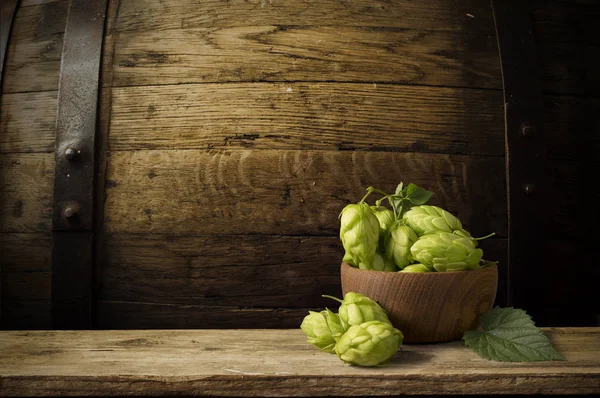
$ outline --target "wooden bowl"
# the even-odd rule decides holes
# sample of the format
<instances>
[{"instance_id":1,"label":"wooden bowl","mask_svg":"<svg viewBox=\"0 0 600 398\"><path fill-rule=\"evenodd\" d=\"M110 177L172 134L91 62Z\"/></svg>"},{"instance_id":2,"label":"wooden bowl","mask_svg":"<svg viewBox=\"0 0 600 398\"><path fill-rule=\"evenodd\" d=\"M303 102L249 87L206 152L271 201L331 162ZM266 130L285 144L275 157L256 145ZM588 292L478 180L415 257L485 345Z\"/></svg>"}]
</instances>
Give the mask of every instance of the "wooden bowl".
<instances>
[{"instance_id":1,"label":"wooden bowl","mask_svg":"<svg viewBox=\"0 0 600 398\"><path fill-rule=\"evenodd\" d=\"M498 272L496 263L491 263L481 268L474 270L451 272L411 273L374 271L355 268L344 262L341 266L341 281L343 294L350 292L360 293L376 301L386 310L393 325L402 331L405 343L429 343L458 340L463 337L464 332L477 327L479 315L491 308L494 302L498 283Z\"/></svg>"}]
</instances>

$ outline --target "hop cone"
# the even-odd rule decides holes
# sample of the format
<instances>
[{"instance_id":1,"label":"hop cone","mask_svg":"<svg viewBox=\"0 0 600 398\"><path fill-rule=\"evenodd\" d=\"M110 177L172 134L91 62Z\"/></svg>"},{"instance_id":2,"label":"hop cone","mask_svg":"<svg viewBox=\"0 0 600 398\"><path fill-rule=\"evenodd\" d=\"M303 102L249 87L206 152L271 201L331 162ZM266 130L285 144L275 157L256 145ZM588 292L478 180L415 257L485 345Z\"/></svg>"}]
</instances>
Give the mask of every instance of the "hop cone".
<instances>
[{"instance_id":1,"label":"hop cone","mask_svg":"<svg viewBox=\"0 0 600 398\"><path fill-rule=\"evenodd\" d=\"M343 326L338 315L327 309L320 312L309 311L309 315L305 317L300 327L304 331L308 338L309 343L328 353L334 353L334 348L336 341L346 330Z\"/></svg>"},{"instance_id":2,"label":"hop cone","mask_svg":"<svg viewBox=\"0 0 600 398\"><path fill-rule=\"evenodd\" d=\"M477 268L483 254L482 250L475 247L475 243L472 239L448 232L440 232L424 235L417 240L411 248L411 253L415 259L426 266L435 268L438 272L450 271L454 271Z\"/></svg>"},{"instance_id":3,"label":"hop cone","mask_svg":"<svg viewBox=\"0 0 600 398\"><path fill-rule=\"evenodd\" d=\"M427 205L423 205L413 207L404 214L403 218L408 226L414 230L419 236L422 235L434 232L451 232L459 230L462 231L462 225L459 219L450 213L440 207Z\"/></svg>"},{"instance_id":4,"label":"hop cone","mask_svg":"<svg viewBox=\"0 0 600 398\"><path fill-rule=\"evenodd\" d=\"M376 250L379 236L379 222L369 205L365 203L359 204L348 204L342 211L340 215L341 220L340 233L341 240L346 253L352 257L352 264L361 268L368 269L372 269L372 265Z\"/></svg>"},{"instance_id":5,"label":"hop cone","mask_svg":"<svg viewBox=\"0 0 600 398\"><path fill-rule=\"evenodd\" d=\"M407 266L399 272L416 273L432 272L433 270L425 265L418 263L416 264L412 264Z\"/></svg>"},{"instance_id":6,"label":"hop cone","mask_svg":"<svg viewBox=\"0 0 600 398\"><path fill-rule=\"evenodd\" d=\"M385 250L385 237L395 221L394 212L382 206L371 206L372 211L378 219L379 223L379 231L378 248L382 254Z\"/></svg>"},{"instance_id":7,"label":"hop cone","mask_svg":"<svg viewBox=\"0 0 600 398\"><path fill-rule=\"evenodd\" d=\"M389 209L385 207L381 206L371 206L371 209L377 218L379 222L380 232L381 234L385 234L393 224L395 220L394 213Z\"/></svg>"},{"instance_id":8,"label":"hop cone","mask_svg":"<svg viewBox=\"0 0 600 398\"><path fill-rule=\"evenodd\" d=\"M391 324L379 321L370 321L357 325L351 326L346 333L341 336L335 347L335 351L339 358L348 363L363 366L376 366L386 361L394 355L400 346L403 340L403 335L398 329L394 328Z\"/></svg>"},{"instance_id":9,"label":"hop cone","mask_svg":"<svg viewBox=\"0 0 600 398\"><path fill-rule=\"evenodd\" d=\"M385 251L387 258L392 260L396 266L401 269L407 266L412 260L411 247L418 238L414 231L408 226L398 224L394 224L391 228L389 233L386 238L385 245Z\"/></svg>"},{"instance_id":10,"label":"hop cone","mask_svg":"<svg viewBox=\"0 0 600 398\"><path fill-rule=\"evenodd\" d=\"M375 301L361 294L352 292L348 292L345 296L339 308L339 316L343 324L348 325L358 325L364 322L375 320L385 322L390 322L384 309Z\"/></svg>"},{"instance_id":11,"label":"hop cone","mask_svg":"<svg viewBox=\"0 0 600 398\"><path fill-rule=\"evenodd\" d=\"M383 256L379 253L376 253L373 262L372 266L372 270L381 271L388 271L393 272L398 271L398 270L392 259Z\"/></svg>"}]
</instances>

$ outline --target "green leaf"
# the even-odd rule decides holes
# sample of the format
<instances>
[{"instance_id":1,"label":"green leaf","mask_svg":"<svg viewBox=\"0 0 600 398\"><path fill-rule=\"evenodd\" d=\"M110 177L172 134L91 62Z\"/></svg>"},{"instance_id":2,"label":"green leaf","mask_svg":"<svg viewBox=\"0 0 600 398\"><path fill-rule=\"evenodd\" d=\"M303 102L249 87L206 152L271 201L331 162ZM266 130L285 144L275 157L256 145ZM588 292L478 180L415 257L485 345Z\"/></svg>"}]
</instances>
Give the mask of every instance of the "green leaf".
<instances>
[{"instance_id":1,"label":"green leaf","mask_svg":"<svg viewBox=\"0 0 600 398\"><path fill-rule=\"evenodd\" d=\"M409 186L410 189L410 185L414 185L414 187L407 195L408 199L415 205L421 205L426 203L432 196L433 192L423 189L411 183Z\"/></svg>"},{"instance_id":2,"label":"green leaf","mask_svg":"<svg viewBox=\"0 0 600 398\"><path fill-rule=\"evenodd\" d=\"M480 328L483 330L467 331L463 337L465 344L482 357L490 360L514 362L522 362L556 360L564 360L560 353L556 351L547 337L537 328L529 315L524 311L520 309L495 307L480 316Z\"/></svg>"}]
</instances>

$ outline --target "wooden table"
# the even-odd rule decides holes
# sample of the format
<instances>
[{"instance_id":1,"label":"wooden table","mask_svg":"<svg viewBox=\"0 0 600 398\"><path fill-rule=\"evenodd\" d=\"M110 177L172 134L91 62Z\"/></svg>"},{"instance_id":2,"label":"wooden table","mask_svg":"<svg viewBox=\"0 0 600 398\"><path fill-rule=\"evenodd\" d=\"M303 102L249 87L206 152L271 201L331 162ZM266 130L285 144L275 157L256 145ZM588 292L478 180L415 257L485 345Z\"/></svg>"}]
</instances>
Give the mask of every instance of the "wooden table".
<instances>
[{"instance_id":1,"label":"wooden table","mask_svg":"<svg viewBox=\"0 0 600 398\"><path fill-rule=\"evenodd\" d=\"M373 368L364 368L345 365L334 355L321 352L306 343L305 335L299 330L154 330L90 331L0 331L0 396L106 396L143 395L282 396L353 396L419 394L471 394L538 393L573 394L600 393L600 328L556 328L544 329L556 347L566 358L565 362L519 363L492 362L480 358L460 342L423 345L405 345L387 366Z\"/></svg>"}]
</instances>

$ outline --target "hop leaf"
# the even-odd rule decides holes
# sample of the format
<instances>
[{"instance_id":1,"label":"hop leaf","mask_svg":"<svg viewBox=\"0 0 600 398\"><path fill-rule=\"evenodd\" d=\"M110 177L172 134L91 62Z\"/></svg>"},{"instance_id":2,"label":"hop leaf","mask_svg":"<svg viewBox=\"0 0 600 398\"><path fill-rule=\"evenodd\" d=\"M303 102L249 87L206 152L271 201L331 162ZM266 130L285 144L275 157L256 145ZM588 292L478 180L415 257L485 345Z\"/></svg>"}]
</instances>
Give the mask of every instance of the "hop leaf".
<instances>
[{"instance_id":1,"label":"hop leaf","mask_svg":"<svg viewBox=\"0 0 600 398\"><path fill-rule=\"evenodd\" d=\"M345 362L351 364L363 366L376 366L390 359L397 351L403 340L403 336L401 332L388 323L379 321L371 321L351 326L346 333L342 335L335 346L335 351L339 358Z\"/></svg>"},{"instance_id":2,"label":"hop leaf","mask_svg":"<svg viewBox=\"0 0 600 398\"><path fill-rule=\"evenodd\" d=\"M502 308L496 307L480 316L480 326L482 330L467 331L463 337L466 345L471 348L481 357L490 360L517 362L557 360L564 360L560 353L555 350L546 336L537 328L529 315L523 310L511 308Z\"/></svg>"}]
</instances>

